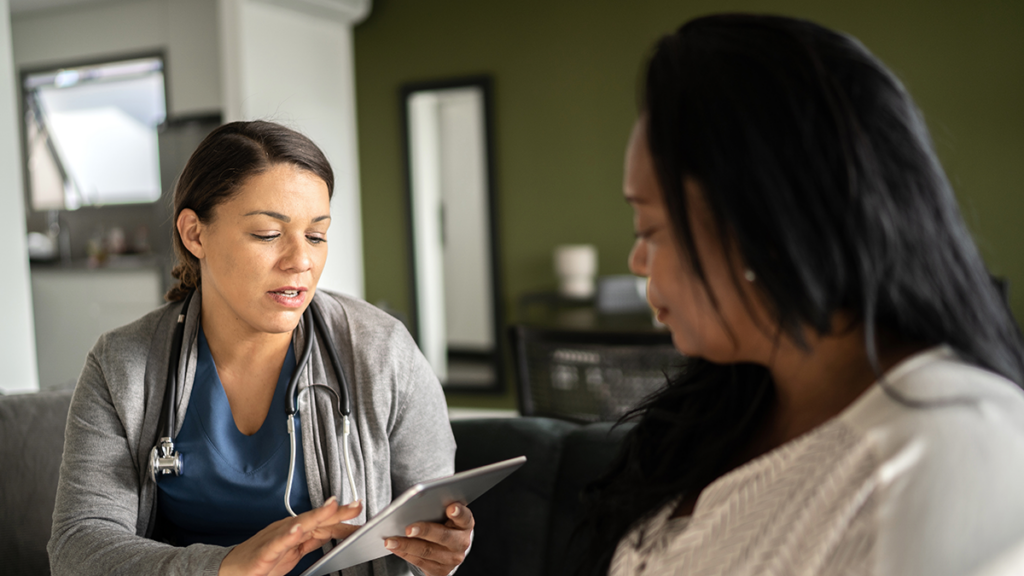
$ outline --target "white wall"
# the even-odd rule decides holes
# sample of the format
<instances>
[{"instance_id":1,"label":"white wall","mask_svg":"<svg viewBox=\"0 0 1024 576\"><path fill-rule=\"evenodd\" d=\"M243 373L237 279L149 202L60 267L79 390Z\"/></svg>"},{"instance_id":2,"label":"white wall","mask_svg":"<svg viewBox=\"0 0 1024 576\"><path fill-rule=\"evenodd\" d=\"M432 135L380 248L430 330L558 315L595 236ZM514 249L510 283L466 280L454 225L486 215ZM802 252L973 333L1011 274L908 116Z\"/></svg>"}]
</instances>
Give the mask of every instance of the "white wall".
<instances>
[{"instance_id":1,"label":"white wall","mask_svg":"<svg viewBox=\"0 0 1024 576\"><path fill-rule=\"evenodd\" d=\"M0 0L0 207L0 244L5 248L0 253L0 268L3 272L3 280L0 284L0 302L4 303L4 318L0 328L0 393L32 392L39 389L27 250L21 155L19 140L16 73L14 64L8 0Z\"/></svg>"},{"instance_id":2,"label":"white wall","mask_svg":"<svg viewBox=\"0 0 1024 576\"><path fill-rule=\"evenodd\" d=\"M328 234L329 256L319 286L359 297L364 295L363 259L354 84L352 26L368 14L370 2L366 0L220 0L220 18L224 76L225 120L262 119L277 121L303 132L321 147L331 164L335 175L331 226Z\"/></svg>"},{"instance_id":3,"label":"white wall","mask_svg":"<svg viewBox=\"0 0 1024 576\"><path fill-rule=\"evenodd\" d=\"M37 68L157 52L163 53L166 59L169 113L174 116L214 112L222 109L221 79L217 0L127 0L120 2L89 3L60 9L15 14L11 19L15 64L20 68Z\"/></svg>"}]
</instances>

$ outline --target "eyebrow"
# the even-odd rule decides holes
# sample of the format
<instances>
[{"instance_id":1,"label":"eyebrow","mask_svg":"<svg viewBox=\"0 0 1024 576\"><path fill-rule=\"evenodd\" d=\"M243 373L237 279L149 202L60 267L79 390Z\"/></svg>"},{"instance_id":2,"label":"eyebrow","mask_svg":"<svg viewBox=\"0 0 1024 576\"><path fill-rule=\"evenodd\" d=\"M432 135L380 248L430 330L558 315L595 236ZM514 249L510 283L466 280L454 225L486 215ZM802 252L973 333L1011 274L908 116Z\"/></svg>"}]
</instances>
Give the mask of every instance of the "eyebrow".
<instances>
[{"instance_id":1,"label":"eyebrow","mask_svg":"<svg viewBox=\"0 0 1024 576\"><path fill-rule=\"evenodd\" d=\"M246 217L256 215L264 215L281 221L287 223L291 222L291 218L283 214L271 211L254 211L243 215ZM322 215L315 218L311 221L314 223L331 219L330 214L326 215Z\"/></svg>"}]
</instances>

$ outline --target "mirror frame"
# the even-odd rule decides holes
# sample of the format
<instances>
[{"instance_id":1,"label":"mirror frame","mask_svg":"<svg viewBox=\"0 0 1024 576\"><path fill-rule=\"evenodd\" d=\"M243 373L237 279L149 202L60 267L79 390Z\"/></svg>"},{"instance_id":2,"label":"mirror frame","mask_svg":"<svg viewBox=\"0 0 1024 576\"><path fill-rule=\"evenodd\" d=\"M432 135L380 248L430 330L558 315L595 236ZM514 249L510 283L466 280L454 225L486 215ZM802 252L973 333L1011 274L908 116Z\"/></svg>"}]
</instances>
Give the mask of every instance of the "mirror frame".
<instances>
[{"instance_id":1,"label":"mirror frame","mask_svg":"<svg viewBox=\"0 0 1024 576\"><path fill-rule=\"evenodd\" d=\"M410 97L417 92L469 87L480 89L483 97L485 160L489 226L493 326L494 347L492 360L495 376L494 383L488 386L442 385L445 393L502 394L506 390L505 359L505 320L503 312L504 303L499 244L495 150L493 102L493 79L487 75L474 75L436 80L412 82L401 84L399 102L406 198L406 224L409 276L411 283L409 306L410 313L409 324L410 331L418 344L421 340L418 298L418 282L414 225L413 182L408 104Z\"/></svg>"}]
</instances>

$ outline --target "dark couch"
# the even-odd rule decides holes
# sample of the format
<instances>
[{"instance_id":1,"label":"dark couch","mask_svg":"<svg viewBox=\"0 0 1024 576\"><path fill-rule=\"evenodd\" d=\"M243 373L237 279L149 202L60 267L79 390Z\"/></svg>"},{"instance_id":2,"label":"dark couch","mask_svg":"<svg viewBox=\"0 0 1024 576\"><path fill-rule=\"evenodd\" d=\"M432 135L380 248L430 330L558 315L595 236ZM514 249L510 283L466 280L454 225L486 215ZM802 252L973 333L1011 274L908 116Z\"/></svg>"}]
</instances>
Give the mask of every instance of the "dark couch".
<instances>
[{"instance_id":1,"label":"dark couch","mask_svg":"<svg viewBox=\"0 0 1024 576\"><path fill-rule=\"evenodd\" d=\"M455 460L458 471L525 454L529 462L470 506L477 520L473 550L459 571L459 576L564 575L576 548L569 545L582 487L597 476L610 461L625 429L613 429L607 424L581 425L543 418L457 420L451 424L459 447ZM45 547L49 536L65 426L71 392L67 391L0 397L0 575L46 575L50 572Z\"/></svg>"},{"instance_id":2,"label":"dark couch","mask_svg":"<svg viewBox=\"0 0 1024 576\"><path fill-rule=\"evenodd\" d=\"M600 475L610 462L628 427L613 428L607 423L581 425L545 418L530 417L513 419L456 421L451 424L458 444L455 469L462 470L523 454L529 459L524 466L471 505L477 524L472 552L458 572L459 576L543 575L552 576L568 574L579 549L578 542L570 542L579 511L579 497L584 486Z\"/></svg>"}]
</instances>

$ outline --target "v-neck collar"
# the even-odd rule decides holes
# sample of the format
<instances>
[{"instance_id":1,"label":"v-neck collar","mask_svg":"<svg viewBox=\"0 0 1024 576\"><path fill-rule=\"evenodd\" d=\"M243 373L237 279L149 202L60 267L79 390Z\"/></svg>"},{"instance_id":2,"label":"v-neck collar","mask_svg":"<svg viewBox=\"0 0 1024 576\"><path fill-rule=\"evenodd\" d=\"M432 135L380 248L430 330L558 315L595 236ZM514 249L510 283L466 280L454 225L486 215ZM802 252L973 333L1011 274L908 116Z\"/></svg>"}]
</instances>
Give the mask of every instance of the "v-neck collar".
<instances>
[{"instance_id":1,"label":"v-neck collar","mask_svg":"<svg viewBox=\"0 0 1024 576\"><path fill-rule=\"evenodd\" d=\"M257 470L271 460L278 450L285 446L288 438L287 434L284 397L289 379L295 368L294 347L290 345L276 385L271 404L266 417L260 428L250 436L243 434L235 423L228 400L201 325L198 334L197 364L189 411L195 413L206 437L212 448L219 456L235 469L247 473Z\"/></svg>"}]
</instances>

